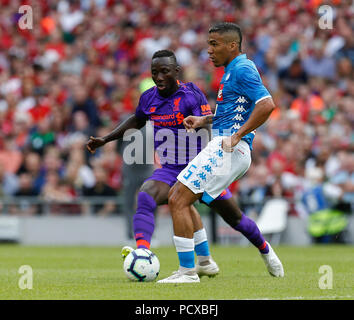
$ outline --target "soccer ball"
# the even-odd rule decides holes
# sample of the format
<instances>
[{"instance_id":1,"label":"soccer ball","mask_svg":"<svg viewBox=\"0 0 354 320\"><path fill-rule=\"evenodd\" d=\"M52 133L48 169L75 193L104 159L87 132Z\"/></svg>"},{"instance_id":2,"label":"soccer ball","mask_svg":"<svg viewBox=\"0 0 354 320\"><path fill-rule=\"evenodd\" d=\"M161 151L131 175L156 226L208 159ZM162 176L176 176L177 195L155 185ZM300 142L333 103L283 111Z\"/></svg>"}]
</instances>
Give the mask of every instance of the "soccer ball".
<instances>
[{"instance_id":1,"label":"soccer ball","mask_svg":"<svg viewBox=\"0 0 354 320\"><path fill-rule=\"evenodd\" d=\"M157 257L154 253L147 249L143 248L139 248L134 250L128 254L124 261L123 267L126 274L129 279L133 281L146 282L152 281L156 279L159 273L160 269L160 265L159 261Z\"/></svg>"}]
</instances>

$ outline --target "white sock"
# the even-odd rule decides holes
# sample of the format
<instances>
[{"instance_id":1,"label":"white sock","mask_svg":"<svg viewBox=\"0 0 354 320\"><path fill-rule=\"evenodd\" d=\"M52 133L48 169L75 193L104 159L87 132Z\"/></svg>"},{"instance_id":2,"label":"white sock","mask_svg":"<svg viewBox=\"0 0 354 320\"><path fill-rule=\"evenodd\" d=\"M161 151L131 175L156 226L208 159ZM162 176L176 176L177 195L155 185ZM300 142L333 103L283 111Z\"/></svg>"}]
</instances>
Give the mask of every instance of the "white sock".
<instances>
[{"instance_id":1,"label":"white sock","mask_svg":"<svg viewBox=\"0 0 354 320\"><path fill-rule=\"evenodd\" d=\"M207 241L207 236L205 228L203 228L195 232L194 233L193 237L194 241L194 244L195 246L205 241Z\"/></svg>"},{"instance_id":2,"label":"white sock","mask_svg":"<svg viewBox=\"0 0 354 320\"><path fill-rule=\"evenodd\" d=\"M180 264L180 269L183 268L191 270L191 269L195 268L194 255L194 241L193 239L176 236L173 237L173 238Z\"/></svg>"},{"instance_id":3,"label":"white sock","mask_svg":"<svg viewBox=\"0 0 354 320\"><path fill-rule=\"evenodd\" d=\"M207 237L207 234L205 228L202 228L194 233L194 243L198 261L199 264L203 264L204 262L209 261L211 257L210 255Z\"/></svg>"}]
</instances>

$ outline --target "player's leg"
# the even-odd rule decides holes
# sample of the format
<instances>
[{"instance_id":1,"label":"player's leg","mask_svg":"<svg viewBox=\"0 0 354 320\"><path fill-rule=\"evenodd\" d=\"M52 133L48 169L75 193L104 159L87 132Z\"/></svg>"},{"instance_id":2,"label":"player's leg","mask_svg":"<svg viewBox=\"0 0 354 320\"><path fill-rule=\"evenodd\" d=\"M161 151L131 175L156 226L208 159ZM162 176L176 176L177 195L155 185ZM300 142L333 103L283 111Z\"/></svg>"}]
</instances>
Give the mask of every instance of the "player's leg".
<instances>
[{"instance_id":1,"label":"player's leg","mask_svg":"<svg viewBox=\"0 0 354 320\"><path fill-rule=\"evenodd\" d=\"M249 168L251 161L250 150L247 144L243 141L240 142L232 153L226 153L222 150L220 137L212 140L204 150L195 157L182 173L177 178L189 192L200 195L203 191L202 200L208 204L217 199L220 194L224 191L226 187L234 181L242 177ZM280 261L276 256L270 245L266 243L270 252L261 255L265 261L268 269L279 269L275 273L269 272L273 275L278 276L283 276L283 269ZM251 237L252 231L250 231L255 224L246 219L247 217L238 214L238 220L236 216L232 218L236 221L228 221L233 224ZM177 205L181 200L181 191L175 195ZM271 264L277 266L277 268L270 267ZM260 239L256 234L255 241ZM184 191L183 187L178 189Z\"/></svg>"},{"instance_id":2,"label":"player's leg","mask_svg":"<svg viewBox=\"0 0 354 320\"><path fill-rule=\"evenodd\" d=\"M216 276L219 272L219 268L215 261L211 257L207 235L206 231L203 225L203 223L199 214L195 207L192 205L190 209L194 227L194 232L193 236L194 242L194 247L197 258L196 270L199 276L207 276L212 277Z\"/></svg>"},{"instance_id":3,"label":"player's leg","mask_svg":"<svg viewBox=\"0 0 354 320\"><path fill-rule=\"evenodd\" d=\"M154 171L153 175L144 183L138 195L137 210L133 220L134 232L137 243L137 247L147 247L150 243L154 227L154 211L158 205L167 204L170 187L174 185L180 172L180 168L176 170L172 169L162 168ZM198 239L198 244L204 243L196 247L196 251L197 257L204 253L201 248L209 247L206 235L200 215L194 207L191 212L193 223L193 230L195 235ZM204 275L213 276L217 274L218 268L217 264L211 259L209 259L209 265L207 266L208 262L204 260ZM129 247L125 247L127 254L133 249ZM199 258L198 260L197 266L199 266Z\"/></svg>"},{"instance_id":4,"label":"player's leg","mask_svg":"<svg viewBox=\"0 0 354 320\"><path fill-rule=\"evenodd\" d=\"M133 226L134 232L137 248L145 248L150 249L151 240L155 227L155 220L154 213L157 206L166 203L168 198L168 193L170 189L170 186L164 182L160 181L153 180L145 181L140 190L137 197L137 207L136 212L133 218Z\"/></svg>"},{"instance_id":5,"label":"player's leg","mask_svg":"<svg viewBox=\"0 0 354 320\"><path fill-rule=\"evenodd\" d=\"M165 279L158 281L158 283L176 283L199 282L199 277L196 272L194 257L194 241L193 237L194 231L194 227L191 209L191 205L202 195L196 195L181 183L178 180L175 185L171 189L169 195L169 205L172 217L173 223L174 236L173 238L179 261L179 270L171 276Z\"/></svg>"},{"instance_id":6,"label":"player's leg","mask_svg":"<svg viewBox=\"0 0 354 320\"><path fill-rule=\"evenodd\" d=\"M209 164L208 171L212 172L205 177L206 182L204 184L202 201L212 206L225 220L229 224L234 228L242 233L258 248L266 253L268 249L267 245L256 224L246 216L242 214L237 205L233 200L229 191L224 189L235 180L240 179L247 171L251 163L251 158L249 146L246 142L240 141L234 151L231 153L224 152L221 146L221 142L220 137L215 140L215 144L207 160L203 159L203 162ZM201 177L201 172L206 171L206 165L202 165L192 174L192 179ZM190 182L186 181L192 189L194 187Z\"/></svg>"},{"instance_id":7,"label":"player's leg","mask_svg":"<svg viewBox=\"0 0 354 320\"><path fill-rule=\"evenodd\" d=\"M204 191L203 188L206 181L211 179L211 167L209 164L212 154L215 150L215 146L219 141L214 140L209 143L186 167L177 177L178 180L171 189L169 195L169 206L173 221L174 235L173 239L175 244L179 260L179 270L171 276L157 282L162 283L200 282L199 277L196 272L194 261L194 256L192 251L193 245L193 225L190 207L197 199L200 199ZM201 172L205 166L208 173ZM214 165L217 165L216 160Z\"/></svg>"},{"instance_id":8,"label":"player's leg","mask_svg":"<svg viewBox=\"0 0 354 320\"><path fill-rule=\"evenodd\" d=\"M194 231L193 236L195 247L195 252L199 261L203 262L210 259L210 254L209 247L207 239L206 230L205 230L200 216L198 212L195 207L192 204L190 207L190 211L194 227Z\"/></svg>"},{"instance_id":9,"label":"player's leg","mask_svg":"<svg viewBox=\"0 0 354 320\"><path fill-rule=\"evenodd\" d=\"M151 238L155 227L155 223L154 211L158 205L167 204L168 198L168 194L171 185L175 183L180 170L174 170L162 168L154 171L153 175L149 179L145 181L141 188L137 198L137 209L133 219L133 226L136 242L138 248L150 248ZM207 247L208 249L208 244L206 234L199 214L194 208L191 212L193 220L193 229L199 245L196 248L197 257L205 253L200 249ZM217 274L219 270L217 264L213 261L209 254L209 266L207 261L203 260L204 268L199 268L204 275L213 276ZM133 249L131 246L125 246L122 250L122 255L124 259ZM197 267L199 267L199 261L203 259L198 259Z\"/></svg>"},{"instance_id":10,"label":"player's leg","mask_svg":"<svg viewBox=\"0 0 354 320\"><path fill-rule=\"evenodd\" d=\"M170 188L169 184L161 181L150 179L156 177L157 179L160 172L156 170L151 178L145 181L141 187L137 196L137 207L133 219L133 225L134 237L136 241L136 248L150 248L151 240L155 227L155 218L154 214L157 206L161 204L167 203L168 195ZM134 249L129 246L123 246L121 253L123 259Z\"/></svg>"},{"instance_id":11,"label":"player's leg","mask_svg":"<svg viewBox=\"0 0 354 320\"><path fill-rule=\"evenodd\" d=\"M216 211L224 220L227 223L234 229L238 231L244 235L261 253L268 253L269 249L267 244L264 238L259 229L254 221L243 214L233 198L227 199L217 199L210 203L210 207Z\"/></svg>"},{"instance_id":12,"label":"player's leg","mask_svg":"<svg viewBox=\"0 0 354 320\"><path fill-rule=\"evenodd\" d=\"M226 197L221 196L208 205L219 214L231 227L244 235L259 251L266 265L269 272L272 276L281 277L284 275L284 271L281 262L268 242L266 242L258 227L254 221L246 216L239 208L235 200L231 197Z\"/></svg>"}]
</instances>

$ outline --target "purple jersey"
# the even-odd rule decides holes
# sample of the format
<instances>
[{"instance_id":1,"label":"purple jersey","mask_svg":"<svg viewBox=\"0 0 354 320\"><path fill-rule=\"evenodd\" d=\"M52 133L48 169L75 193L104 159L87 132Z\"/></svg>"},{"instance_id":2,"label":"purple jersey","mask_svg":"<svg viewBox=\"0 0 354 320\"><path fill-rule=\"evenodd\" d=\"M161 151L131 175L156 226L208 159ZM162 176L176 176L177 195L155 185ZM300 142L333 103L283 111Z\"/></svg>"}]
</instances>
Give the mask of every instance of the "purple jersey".
<instances>
[{"instance_id":1,"label":"purple jersey","mask_svg":"<svg viewBox=\"0 0 354 320\"><path fill-rule=\"evenodd\" d=\"M173 94L166 98L160 96L156 87L151 88L143 93L140 98L139 104L136 110L136 117L144 120L153 122L154 130L154 147L159 157L162 166L173 168L187 165L201 150L205 146L208 141L208 136L204 130L200 130L193 133L187 133L183 124L184 118L190 115L201 116L212 114L210 107L205 96L197 86L190 82L185 84L181 83L178 90Z\"/></svg>"}]
</instances>

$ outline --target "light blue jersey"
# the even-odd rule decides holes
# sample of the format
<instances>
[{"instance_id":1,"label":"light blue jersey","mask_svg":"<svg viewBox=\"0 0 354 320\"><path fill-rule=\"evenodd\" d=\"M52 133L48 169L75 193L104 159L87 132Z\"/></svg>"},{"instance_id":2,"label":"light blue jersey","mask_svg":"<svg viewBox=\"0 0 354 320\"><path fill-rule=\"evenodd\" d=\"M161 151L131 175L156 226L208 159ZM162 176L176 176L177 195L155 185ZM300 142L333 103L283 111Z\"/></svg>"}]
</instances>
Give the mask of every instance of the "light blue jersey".
<instances>
[{"instance_id":1,"label":"light blue jersey","mask_svg":"<svg viewBox=\"0 0 354 320\"><path fill-rule=\"evenodd\" d=\"M241 54L231 61L227 66L221 81L218 93L216 108L213 120L213 135L229 136L238 131L241 126L247 121L254 108L256 103L265 98L272 97L263 84L255 65L251 60L247 59L246 54ZM241 138L246 141L252 150L252 144L255 134L255 130Z\"/></svg>"}]
</instances>

